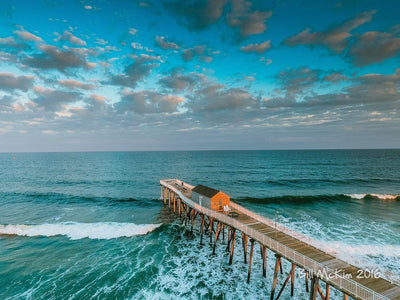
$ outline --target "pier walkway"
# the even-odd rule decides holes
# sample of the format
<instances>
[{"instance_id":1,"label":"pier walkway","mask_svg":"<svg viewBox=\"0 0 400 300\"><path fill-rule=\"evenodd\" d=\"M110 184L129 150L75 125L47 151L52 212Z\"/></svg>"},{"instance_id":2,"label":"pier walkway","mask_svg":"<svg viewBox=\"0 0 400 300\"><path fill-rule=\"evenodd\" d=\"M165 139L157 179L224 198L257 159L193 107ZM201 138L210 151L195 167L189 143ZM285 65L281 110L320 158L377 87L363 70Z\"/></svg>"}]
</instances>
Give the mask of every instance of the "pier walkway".
<instances>
[{"instance_id":1,"label":"pier walkway","mask_svg":"<svg viewBox=\"0 0 400 300\"><path fill-rule=\"evenodd\" d=\"M344 300L349 296L355 299L390 300L400 300L400 286L380 277L379 273L361 269L335 257L335 256L313 246L311 240L268 219L258 215L231 201L229 207L229 213L218 212L199 205L190 199L193 186L176 179L160 180L161 192L161 197L166 205L172 206L174 210L184 217L185 222L192 221L192 229L195 217L200 216L201 220L201 240L202 242L204 228L208 228L210 232L210 242L215 232L214 243L214 251L220 233L227 227L228 231L228 249L230 249L230 264L232 263L235 241L236 231L240 231L242 235L242 241L245 262L247 261L248 237L250 241L250 253L248 282L250 278L254 243L259 242L263 260L263 275L266 276L267 248L276 254L273 285L271 289L271 299L278 299L289 280L291 280L291 295L293 292L295 275L294 271L296 267L303 269L307 275L305 282L306 288L310 293L310 299L316 299L318 295L325 300L329 299L329 287L331 286L343 292ZM281 269L281 259L286 259L292 264L292 268L281 288L277 296L275 296L275 291L279 269ZM321 290L319 281L325 282L325 293ZM312 283L309 289L308 285L308 277ZM208 225L205 218L208 217Z\"/></svg>"}]
</instances>

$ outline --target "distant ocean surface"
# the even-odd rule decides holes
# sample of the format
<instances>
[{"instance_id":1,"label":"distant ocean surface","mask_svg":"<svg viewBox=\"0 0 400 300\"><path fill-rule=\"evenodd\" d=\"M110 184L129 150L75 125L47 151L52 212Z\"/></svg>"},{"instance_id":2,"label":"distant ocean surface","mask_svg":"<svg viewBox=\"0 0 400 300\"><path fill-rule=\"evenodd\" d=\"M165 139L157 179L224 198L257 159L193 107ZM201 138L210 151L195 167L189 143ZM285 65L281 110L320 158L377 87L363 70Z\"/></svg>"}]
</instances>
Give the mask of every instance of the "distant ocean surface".
<instances>
[{"instance_id":1,"label":"distant ocean surface","mask_svg":"<svg viewBox=\"0 0 400 300\"><path fill-rule=\"evenodd\" d=\"M336 252L337 256L361 267L380 268L385 276L399 279L400 269L400 156L400 150L316 150L312 151L204 151L182 152L109 152L77 153L0 153L0 299L268 299L272 282L273 254L268 252L268 273L266 279L262 277L262 268L258 245L256 249L251 282L246 284L247 266L243 262L241 243L237 246L233 265L228 267L228 256L223 245L217 244L217 255L211 256L212 249L208 243L200 247L198 234L193 236L164 207L160 200L159 179L177 178L193 185L201 183L224 191L240 204L273 220L278 210L278 222L313 239L324 249ZM286 288L281 299L307 299L303 279L295 281L295 298L290 297L290 288ZM331 289L331 299L342 299L340 294ZM279 289L287 275L282 275L278 281ZM284 274L289 271L289 264L284 264Z\"/></svg>"}]
</instances>

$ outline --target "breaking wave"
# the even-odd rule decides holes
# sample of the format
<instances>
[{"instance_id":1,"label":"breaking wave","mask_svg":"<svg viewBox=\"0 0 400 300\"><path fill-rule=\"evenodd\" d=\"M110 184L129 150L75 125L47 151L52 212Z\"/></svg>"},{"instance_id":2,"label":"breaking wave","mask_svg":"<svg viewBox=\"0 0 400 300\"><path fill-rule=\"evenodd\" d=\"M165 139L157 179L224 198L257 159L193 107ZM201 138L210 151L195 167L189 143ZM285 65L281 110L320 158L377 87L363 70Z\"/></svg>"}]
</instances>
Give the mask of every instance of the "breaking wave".
<instances>
[{"instance_id":1,"label":"breaking wave","mask_svg":"<svg viewBox=\"0 0 400 300\"><path fill-rule=\"evenodd\" d=\"M18 224L0 225L0 235L13 235L33 237L38 236L45 236L50 237L60 235L64 235L68 237L72 240L87 238L92 239L110 239L122 237L130 237L138 235L144 235L158 228L162 224L140 224L128 223L106 222L90 223L68 222L61 222L63 223L31 225L24 225Z\"/></svg>"},{"instance_id":2,"label":"breaking wave","mask_svg":"<svg viewBox=\"0 0 400 300\"><path fill-rule=\"evenodd\" d=\"M360 199L369 200L385 200L400 201L400 195L382 194L336 194L334 195L289 195L272 197L258 198L248 197L233 199L235 201L246 203L264 204L269 203L292 203L296 204L316 202L331 202L331 203L339 201L350 201L353 199L362 200Z\"/></svg>"},{"instance_id":3,"label":"breaking wave","mask_svg":"<svg viewBox=\"0 0 400 300\"><path fill-rule=\"evenodd\" d=\"M355 199L361 199L376 198L382 200L400 200L400 195L382 194L349 194L345 196L348 196Z\"/></svg>"}]
</instances>

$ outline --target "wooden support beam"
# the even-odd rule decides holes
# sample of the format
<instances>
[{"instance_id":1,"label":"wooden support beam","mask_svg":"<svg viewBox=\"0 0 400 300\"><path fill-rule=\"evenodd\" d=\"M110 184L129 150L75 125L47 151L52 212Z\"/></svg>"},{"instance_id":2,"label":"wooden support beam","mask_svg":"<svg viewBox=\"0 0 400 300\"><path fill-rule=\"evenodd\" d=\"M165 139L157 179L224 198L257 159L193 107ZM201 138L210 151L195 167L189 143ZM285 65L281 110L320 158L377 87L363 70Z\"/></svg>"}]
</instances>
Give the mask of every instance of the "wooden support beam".
<instances>
[{"instance_id":1,"label":"wooden support beam","mask_svg":"<svg viewBox=\"0 0 400 300\"><path fill-rule=\"evenodd\" d=\"M210 244L212 244L212 240L213 226L213 220L214 222L213 218L211 218L209 219L210 225Z\"/></svg>"},{"instance_id":2,"label":"wooden support beam","mask_svg":"<svg viewBox=\"0 0 400 300\"><path fill-rule=\"evenodd\" d=\"M322 291L319 285L318 284L317 289L319 294L322 299L322 300L326 300L326 299L323 293L322 292Z\"/></svg>"},{"instance_id":3,"label":"wooden support beam","mask_svg":"<svg viewBox=\"0 0 400 300\"><path fill-rule=\"evenodd\" d=\"M163 198L164 204L165 206L166 204L166 198L165 193L165 189L162 185L161 189L161 193Z\"/></svg>"},{"instance_id":4,"label":"wooden support beam","mask_svg":"<svg viewBox=\"0 0 400 300\"><path fill-rule=\"evenodd\" d=\"M326 284L326 293L325 300L329 300L330 285L327 283Z\"/></svg>"},{"instance_id":5,"label":"wooden support beam","mask_svg":"<svg viewBox=\"0 0 400 300\"><path fill-rule=\"evenodd\" d=\"M221 223L217 223L217 226L215 236L213 250L213 255L215 254L216 246L217 241L220 233L220 228L221 230L222 225Z\"/></svg>"},{"instance_id":6,"label":"wooden support beam","mask_svg":"<svg viewBox=\"0 0 400 300\"><path fill-rule=\"evenodd\" d=\"M294 272L290 271L286 279L279 292L278 295L275 300L278 300L282 293L284 289L290 278L292 278L293 274L293 273Z\"/></svg>"},{"instance_id":7,"label":"wooden support beam","mask_svg":"<svg viewBox=\"0 0 400 300\"><path fill-rule=\"evenodd\" d=\"M190 219L191 212L191 208L187 205L185 205L186 216L185 219L185 226L187 226Z\"/></svg>"},{"instance_id":8,"label":"wooden support beam","mask_svg":"<svg viewBox=\"0 0 400 300\"><path fill-rule=\"evenodd\" d=\"M205 232L207 232L209 228L210 223L209 222L207 223L206 219L205 221ZM209 220L209 217L208 218Z\"/></svg>"},{"instance_id":9,"label":"wooden support beam","mask_svg":"<svg viewBox=\"0 0 400 300\"><path fill-rule=\"evenodd\" d=\"M200 215L201 219L201 232L200 245L202 245L203 235L204 225L205 219L203 214Z\"/></svg>"},{"instance_id":10,"label":"wooden support beam","mask_svg":"<svg viewBox=\"0 0 400 300\"><path fill-rule=\"evenodd\" d=\"M264 245L260 244L260 251L261 259L263 259L263 246Z\"/></svg>"},{"instance_id":11,"label":"wooden support beam","mask_svg":"<svg viewBox=\"0 0 400 300\"><path fill-rule=\"evenodd\" d=\"M348 295L344 293L343 295L343 299L346 300L348 300Z\"/></svg>"},{"instance_id":12,"label":"wooden support beam","mask_svg":"<svg viewBox=\"0 0 400 300\"><path fill-rule=\"evenodd\" d=\"M231 234L231 229L232 231L231 227L228 227L227 233L228 233L227 241L227 245L226 250L227 251L229 252L230 250Z\"/></svg>"},{"instance_id":13,"label":"wooden support beam","mask_svg":"<svg viewBox=\"0 0 400 300\"><path fill-rule=\"evenodd\" d=\"M275 254L276 258L275 268L274 272L274 276L272 288L271 293L270 299L273 300L274 298L275 290L277 282L277 278L279 270L279 267L281 263L281 256L277 254Z\"/></svg>"},{"instance_id":14,"label":"wooden support beam","mask_svg":"<svg viewBox=\"0 0 400 300\"><path fill-rule=\"evenodd\" d=\"M251 282L250 281L251 271L253 256L254 243L255 241L254 239L250 239L251 246L250 247L250 256L248 272L247 283ZM247 235L246 237L246 253L247 251Z\"/></svg>"},{"instance_id":15,"label":"wooden support beam","mask_svg":"<svg viewBox=\"0 0 400 300\"><path fill-rule=\"evenodd\" d=\"M169 208L171 208L171 193L169 189L167 189L168 201Z\"/></svg>"},{"instance_id":16,"label":"wooden support beam","mask_svg":"<svg viewBox=\"0 0 400 300\"><path fill-rule=\"evenodd\" d=\"M183 223L185 227L186 226L186 222L188 215L186 206L184 202L182 200L181 203L181 215L183 216L182 218L180 217L182 221L182 225Z\"/></svg>"},{"instance_id":17,"label":"wooden support beam","mask_svg":"<svg viewBox=\"0 0 400 300\"><path fill-rule=\"evenodd\" d=\"M305 280L306 292L309 293L309 289L308 276L308 271L305 271Z\"/></svg>"},{"instance_id":18,"label":"wooden support beam","mask_svg":"<svg viewBox=\"0 0 400 300\"><path fill-rule=\"evenodd\" d=\"M223 238L223 243L225 240L225 226L224 224L223 224L222 228L223 226L222 230Z\"/></svg>"},{"instance_id":19,"label":"wooden support beam","mask_svg":"<svg viewBox=\"0 0 400 300\"><path fill-rule=\"evenodd\" d=\"M283 268L281 263L280 266L280 273L283 274Z\"/></svg>"},{"instance_id":20,"label":"wooden support beam","mask_svg":"<svg viewBox=\"0 0 400 300\"><path fill-rule=\"evenodd\" d=\"M173 208L174 214L176 211L176 195L177 194L173 193Z\"/></svg>"},{"instance_id":21,"label":"wooden support beam","mask_svg":"<svg viewBox=\"0 0 400 300\"><path fill-rule=\"evenodd\" d=\"M309 299L312 300L316 300L318 287L318 278L315 276L313 276L311 280L311 290Z\"/></svg>"},{"instance_id":22,"label":"wooden support beam","mask_svg":"<svg viewBox=\"0 0 400 300\"><path fill-rule=\"evenodd\" d=\"M177 198L178 206L178 214L180 218L181 216L181 199L179 198Z\"/></svg>"},{"instance_id":23,"label":"wooden support beam","mask_svg":"<svg viewBox=\"0 0 400 300\"><path fill-rule=\"evenodd\" d=\"M236 230L233 227L232 232L231 236L232 234L231 241L232 239L231 246L231 250L230 254L229 265L231 265L233 260L234 249L235 241Z\"/></svg>"},{"instance_id":24,"label":"wooden support beam","mask_svg":"<svg viewBox=\"0 0 400 300\"><path fill-rule=\"evenodd\" d=\"M192 212L191 225L191 233L193 233L193 228L195 219L197 215L197 211L193 209L192 208Z\"/></svg>"},{"instance_id":25,"label":"wooden support beam","mask_svg":"<svg viewBox=\"0 0 400 300\"><path fill-rule=\"evenodd\" d=\"M291 294L292 298L294 294L294 288L295 272L295 264L292 263L291 276Z\"/></svg>"},{"instance_id":26,"label":"wooden support beam","mask_svg":"<svg viewBox=\"0 0 400 300\"><path fill-rule=\"evenodd\" d=\"M167 188L163 187L163 196L164 204L166 204L166 198L167 200L166 193L166 189Z\"/></svg>"},{"instance_id":27,"label":"wooden support beam","mask_svg":"<svg viewBox=\"0 0 400 300\"><path fill-rule=\"evenodd\" d=\"M266 246L261 246L260 244L261 249L261 253L263 262L263 277L266 277L267 259L267 250Z\"/></svg>"},{"instance_id":28,"label":"wooden support beam","mask_svg":"<svg viewBox=\"0 0 400 300\"><path fill-rule=\"evenodd\" d=\"M244 262L246 265L247 261L247 234L246 236L243 232L242 235L242 242L244 254Z\"/></svg>"}]
</instances>

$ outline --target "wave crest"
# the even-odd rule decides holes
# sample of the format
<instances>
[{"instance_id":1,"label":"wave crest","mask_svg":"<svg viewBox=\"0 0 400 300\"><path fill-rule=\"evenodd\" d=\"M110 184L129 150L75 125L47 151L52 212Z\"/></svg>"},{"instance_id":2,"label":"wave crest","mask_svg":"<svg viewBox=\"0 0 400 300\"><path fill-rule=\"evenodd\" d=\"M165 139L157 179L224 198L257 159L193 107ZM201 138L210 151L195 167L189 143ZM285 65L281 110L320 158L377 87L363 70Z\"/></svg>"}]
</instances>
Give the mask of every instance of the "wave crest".
<instances>
[{"instance_id":1,"label":"wave crest","mask_svg":"<svg viewBox=\"0 0 400 300\"><path fill-rule=\"evenodd\" d=\"M267 203L277 203L277 204L281 203L288 204L286 203L298 204L302 204L316 202L330 202L343 201L350 200L350 196L339 194L335 195L289 195L270 197L257 198L251 197L247 197L232 199L235 201L246 203L264 204Z\"/></svg>"},{"instance_id":2,"label":"wave crest","mask_svg":"<svg viewBox=\"0 0 400 300\"><path fill-rule=\"evenodd\" d=\"M377 198L381 200L400 200L400 195L382 194L349 194L345 196L348 196L352 198L359 199Z\"/></svg>"},{"instance_id":3,"label":"wave crest","mask_svg":"<svg viewBox=\"0 0 400 300\"><path fill-rule=\"evenodd\" d=\"M296 204L305 204L315 202L330 202L332 203L342 201L351 201L351 199L355 199L359 200L363 199L368 200L381 200L400 201L400 195L384 194L369 194L345 194L323 195L289 195L270 197L257 198L251 197L246 197L233 199L233 200L244 203L266 204L267 203L281 203L285 204L289 203Z\"/></svg>"},{"instance_id":4,"label":"wave crest","mask_svg":"<svg viewBox=\"0 0 400 300\"><path fill-rule=\"evenodd\" d=\"M61 223L50 224L26 225L18 224L0 225L0 235L13 235L33 237L38 236L46 236L50 237L60 235L64 235L68 237L72 240L87 238L92 239L110 239L122 237L130 237L138 235L144 235L158 228L162 224L140 224L128 223L106 222L90 223L68 222L63 222Z\"/></svg>"}]
</instances>

